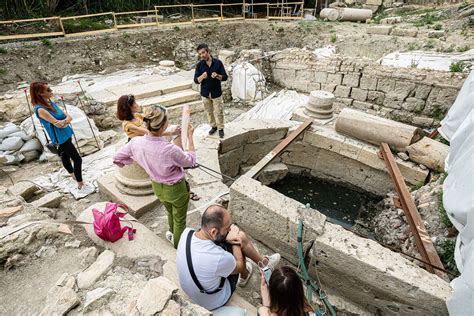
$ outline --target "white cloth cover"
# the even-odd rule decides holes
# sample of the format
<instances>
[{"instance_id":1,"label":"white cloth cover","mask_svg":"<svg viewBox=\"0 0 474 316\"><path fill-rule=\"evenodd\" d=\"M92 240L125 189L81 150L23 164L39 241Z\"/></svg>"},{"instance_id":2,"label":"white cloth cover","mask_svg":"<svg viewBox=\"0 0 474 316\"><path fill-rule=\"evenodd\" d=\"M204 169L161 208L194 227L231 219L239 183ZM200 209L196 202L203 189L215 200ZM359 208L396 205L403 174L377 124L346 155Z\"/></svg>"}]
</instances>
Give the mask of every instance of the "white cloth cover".
<instances>
[{"instance_id":1,"label":"white cloth cover","mask_svg":"<svg viewBox=\"0 0 474 316\"><path fill-rule=\"evenodd\" d=\"M450 315L472 315L474 303L474 109L471 109L469 113L464 116L464 119L458 128L454 130L451 140L450 152L446 162L446 171L449 173L443 185L443 204L451 221L459 232L456 242L455 251L455 260L461 275L452 281L453 294L447 301L447 305ZM458 117L457 113L451 113L452 117ZM458 109L454 107L449 112L454 112Z\"/></svg>"},{"instance_id":2,"label":"white cloth cover","mask_svg":"<svg viewBox=\"0 0 474 316\"><path fill-rule=\"evenodd\" d=\"M451 107L446 116L441 122L441 126L438 130L441 135L446 139L450 141L456 131L461 125L461 124L471 110L474 109L474 71L471 71L468 77L465 81L454 103Z\"/></svg>"},{"instance_id":3,"label":"white cloth cover","mask_svg":"<svg viewBox=\"0 0 474 316\"><path fill-rule=\"evenodd\" d=\"M251 101L262 100L265 89L265 83L266 83L264 75L255 67L251 64L246 62L233 66L232 75L233 75L231 91L233 99L238 99L247 101Z\"/></svg>"}]
</instances>

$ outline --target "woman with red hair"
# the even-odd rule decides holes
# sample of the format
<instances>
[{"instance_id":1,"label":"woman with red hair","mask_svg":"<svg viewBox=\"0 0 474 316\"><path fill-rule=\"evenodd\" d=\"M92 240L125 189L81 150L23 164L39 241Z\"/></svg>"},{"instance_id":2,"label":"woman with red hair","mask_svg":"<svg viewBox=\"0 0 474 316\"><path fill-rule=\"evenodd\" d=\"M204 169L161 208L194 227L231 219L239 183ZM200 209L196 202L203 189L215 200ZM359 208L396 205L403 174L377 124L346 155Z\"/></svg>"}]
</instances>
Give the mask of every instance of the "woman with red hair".
<instances>
[{"instance_id":1,"label":"woman with red hair","mask_svg":"<svg viewBox=\"0 0 474 316\"><path fill-rule=\"evenodd\" d=\"M72 142L73 130L69 125L72 119L69 115L65 114L51 99L53 95L52 90L45 81L39 81L30 83L30 93L31 101L34 107L34 111L36 115L46 131L52 144L58 145L58 154L62 161L64 168L68 171L72 178L76 180L78 184L78 195L85 196L95 191L95 188L84 183L82 176L82 159L76 149ZM74 164L72 166L71 159Z\"/></svg>"}]
</instances>

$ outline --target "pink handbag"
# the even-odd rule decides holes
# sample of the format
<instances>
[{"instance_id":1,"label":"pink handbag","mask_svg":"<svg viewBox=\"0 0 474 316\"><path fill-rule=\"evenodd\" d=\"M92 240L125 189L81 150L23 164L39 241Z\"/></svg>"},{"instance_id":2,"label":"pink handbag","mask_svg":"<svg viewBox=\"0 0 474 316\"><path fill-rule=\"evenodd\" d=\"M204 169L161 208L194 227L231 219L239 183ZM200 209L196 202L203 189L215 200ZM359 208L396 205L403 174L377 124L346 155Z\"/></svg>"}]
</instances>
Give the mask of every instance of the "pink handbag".
<instances>
[{"instance_id":1,"label":"pink handbag","mask_svg":"<svg viewBox=\"0 0 474 316\"><path fill-rule=\"evenodd\" d=\"M127 205L108 202L103 213L96 209L92 210L94 219L93 224L96 235L102 239L106 241L114 242L123 237L123 234L127 231L129 240L133 240L134 236L132 235L137 231L133 227L127 226L121 227L121 219L127 214L125 213L118 212L118 208L123 208L127 213L128 209Z\"/></svg>"}]
</instances>

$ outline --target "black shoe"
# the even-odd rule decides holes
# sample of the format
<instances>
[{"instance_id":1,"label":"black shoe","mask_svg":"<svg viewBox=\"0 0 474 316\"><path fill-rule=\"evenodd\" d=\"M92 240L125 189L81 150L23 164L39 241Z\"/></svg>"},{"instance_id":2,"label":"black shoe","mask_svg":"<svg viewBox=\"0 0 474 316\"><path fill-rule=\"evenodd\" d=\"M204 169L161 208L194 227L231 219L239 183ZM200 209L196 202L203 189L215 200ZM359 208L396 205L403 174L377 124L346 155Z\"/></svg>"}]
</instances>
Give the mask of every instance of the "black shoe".
<instances>
[{"instance_id":1,"label":"black shoe","mask_svg":"<svg viewBox=\"0 0 474 316\"><path fill-rule=\"evenodd\" d=\"M223 129L219 129L219 133L218 131L219 135L219 137L222 138L224 138L224 130Z\"/></svg>"},{"instance_id":2,"label":"black shoe","mask_svg":"<svg viewBox=\"0 0 474 316\"><path fill-rule=\"evenodd\" d=\"M217 127L212 127L209 131L209 135L213 135L217 130Z\"/></svg>"}]
</instances>

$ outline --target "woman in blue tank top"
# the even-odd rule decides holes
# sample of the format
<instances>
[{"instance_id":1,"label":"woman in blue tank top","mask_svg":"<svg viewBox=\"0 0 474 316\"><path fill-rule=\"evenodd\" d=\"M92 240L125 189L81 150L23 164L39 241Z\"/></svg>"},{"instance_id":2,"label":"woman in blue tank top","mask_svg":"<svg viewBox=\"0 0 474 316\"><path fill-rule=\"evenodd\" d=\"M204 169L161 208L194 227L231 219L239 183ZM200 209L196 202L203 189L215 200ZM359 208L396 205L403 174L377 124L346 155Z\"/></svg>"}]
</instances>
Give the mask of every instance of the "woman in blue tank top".
<instances>
[{"instance_id":1,"label":"woman in blue tank top","mask_svg":"<svg viewBox=\"0 0 474 316\"><path fill-rule=\"evenodd\" d=\"M58 145L58 154L62 161L64 167L77 182L78 184L79 195L84 196L89 194L95 191L95 187L84 184L82 176L82 159L76 149L72 142L73 129L69 126L72 119L70 116L65 114L51 99L53 95L52 90L45 81L30 83L30 93L31 101L34 107L34 111L46 131L51 143Z\"/></svg>"}]
</instances>

